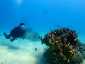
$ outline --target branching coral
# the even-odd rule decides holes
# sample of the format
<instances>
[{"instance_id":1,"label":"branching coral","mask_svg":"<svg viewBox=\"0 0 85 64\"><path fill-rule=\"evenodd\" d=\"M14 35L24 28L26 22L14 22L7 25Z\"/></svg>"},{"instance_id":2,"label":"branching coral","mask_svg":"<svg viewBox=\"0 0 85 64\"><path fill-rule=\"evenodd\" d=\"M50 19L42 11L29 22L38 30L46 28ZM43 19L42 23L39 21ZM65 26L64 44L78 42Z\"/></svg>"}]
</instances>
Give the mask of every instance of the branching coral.
<instances>
[{"instance_id":1,"label":"branching coral","mask_svg":"<svg viewBox=\"0 0 85 64\"><path fill-rule=\"evenodd\" d=\"M56 29L52 31L45 35L43 39L42 38L42 43L46 44L49 48L48 49L45 53L44 55L46 59L46 64L70 64L71 63L73 64L76 63L71 61L76 59L73 59L75 55L77 59L77 56L80 56L80 53L79 55L77 50L78 46L78 37L75 31L68 28L59 28L61 29Z\"/></svg>"}]
</instances>

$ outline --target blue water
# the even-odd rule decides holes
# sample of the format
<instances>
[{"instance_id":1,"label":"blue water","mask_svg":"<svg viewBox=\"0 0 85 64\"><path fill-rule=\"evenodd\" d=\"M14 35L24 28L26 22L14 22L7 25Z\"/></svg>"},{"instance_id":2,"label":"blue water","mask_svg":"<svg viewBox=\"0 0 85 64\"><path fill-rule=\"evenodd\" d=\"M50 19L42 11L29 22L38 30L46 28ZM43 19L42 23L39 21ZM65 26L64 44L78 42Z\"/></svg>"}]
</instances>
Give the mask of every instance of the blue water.
<instances>
[{"instance_id":1,"label":"blue water","mask_svg":"<svg viewBox=\"0 0 85 64\"><path fill-rule=\"evenodd\" d=\"M33 30L40 33L47 32L51 29L58 27L60 27L64 26L69 27L75 29L78 33L80 38L83 42L85 41L84 37L85 39L84 35L85 31L84 29L85 25L84 26L85 20L85 1L83 0L68 0L70 1L66 0L1 0L0 3L0 29L3 29L3 31L7 31L5 30L9 31L11 27L12 27L22 21L24 21L28 26L29 24L31 28L32 27Z\"/></svg>"},{"instance_id":2,"label":"blue water","mask_svg":"<svg viewBox=\"0 0 85 64\"><path fill-rule=\"evenodd\" d=\"M85 31L85 1L83 0L0 0L0 32L9 32L13 27L17 25L21 22L24 22L25 23L27 27L31 27L33 31L34 31L40 34L40 35L42 34L43 35L49 31L55 28L64 27L68 27L73 29L76 30L79 36L80 39L84 44L85 40L85 33L84 35Z\"/></svg>"}]
</instances>

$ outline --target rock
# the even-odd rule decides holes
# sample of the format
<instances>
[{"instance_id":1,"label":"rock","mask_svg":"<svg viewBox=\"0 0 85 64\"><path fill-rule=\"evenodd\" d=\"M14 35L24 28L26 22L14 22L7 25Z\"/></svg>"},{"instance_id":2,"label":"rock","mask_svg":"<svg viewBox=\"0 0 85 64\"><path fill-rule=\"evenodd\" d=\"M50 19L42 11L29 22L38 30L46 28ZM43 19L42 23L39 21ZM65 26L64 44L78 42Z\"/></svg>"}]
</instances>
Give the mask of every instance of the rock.
<instances>
[{"instance_id":1,"label":"rock","mask_svg":"<svg viewBox=\"0 0 85 64\"><path fill-rule=\"evenodd\" d=\"M56 29L46 34L42 40L42 43L46 44L49 48L48 49L44 54L44 58L46 59L46 63L44 64L81 64L83 61L83 56L82 56L84 52L85 48L84 50L83 46L80 46L78 45L79 43L78 37L75 31L68 28L59 28L61 29Z\"/></svg>"}]
</instances>

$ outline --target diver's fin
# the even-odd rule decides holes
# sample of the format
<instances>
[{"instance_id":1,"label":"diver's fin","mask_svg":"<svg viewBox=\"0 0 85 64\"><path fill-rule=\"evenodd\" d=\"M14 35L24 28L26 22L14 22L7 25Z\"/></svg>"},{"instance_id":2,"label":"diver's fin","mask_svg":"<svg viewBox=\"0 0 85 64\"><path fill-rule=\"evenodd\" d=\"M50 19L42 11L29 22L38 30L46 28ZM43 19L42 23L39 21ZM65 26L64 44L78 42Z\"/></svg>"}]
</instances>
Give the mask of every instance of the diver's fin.
<instances>
[{"instance_id":1,"label":"diver's fin","mask_svg":"<svg viewBox=\"0 0 85 64\"><path fill-rule=\"evenodd\" d=\"M9 39L11 37L5 33L3 33L6 39Z\"/></svg>"}]
</instances>

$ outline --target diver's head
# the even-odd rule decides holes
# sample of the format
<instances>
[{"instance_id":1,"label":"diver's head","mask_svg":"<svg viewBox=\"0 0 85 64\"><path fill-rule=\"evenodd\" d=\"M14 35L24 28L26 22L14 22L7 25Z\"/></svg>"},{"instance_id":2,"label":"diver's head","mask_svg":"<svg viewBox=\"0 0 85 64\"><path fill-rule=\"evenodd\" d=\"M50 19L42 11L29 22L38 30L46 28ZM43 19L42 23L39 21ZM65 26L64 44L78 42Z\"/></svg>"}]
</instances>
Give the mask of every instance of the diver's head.
<instances>
[{"instance_id":1,"label":"diver's head","mask_svg":"<svg viewBox=\"0 0 85 64\"><path fill-rule=\"evenodd\" d=\"M20 23L19 25L21 28L26 29L25 24L24 23Z\"/></svg>"},{"instance_id":2,"label":"diver's head","mask_svg":"<svg viewBox=\"0 0 85 64\"><path fill-rule=\"evenodd\" d=\"M24 23L20 23L20 26L25 25Z\"/></svg>"},{"instance_id":3,"label":"diver's head","mask_svg":"<svg viewBox=\"0 0 85 64\"><path fill-rule=\"evenodd\" d=\"M24 27L26 25L24 23L20 23L19 25L20 27Z\"/></svg>"}]
</instances>

